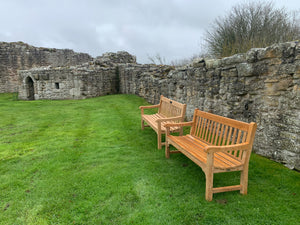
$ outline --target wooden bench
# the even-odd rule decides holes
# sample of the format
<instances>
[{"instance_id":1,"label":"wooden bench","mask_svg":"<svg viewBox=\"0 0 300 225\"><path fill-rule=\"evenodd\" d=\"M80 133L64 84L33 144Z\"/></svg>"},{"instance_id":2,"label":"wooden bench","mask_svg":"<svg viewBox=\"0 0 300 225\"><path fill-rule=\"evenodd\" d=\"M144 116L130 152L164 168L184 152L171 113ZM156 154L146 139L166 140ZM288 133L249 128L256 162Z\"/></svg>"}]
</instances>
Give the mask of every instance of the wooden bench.
<instances>
[{"instance_id":1,"label":"wooden bench","mask_svg":"<svg viewBox=\"0 0 300 225\"><path fill-rule=\"evenodd\" d=\"M186 109L186 104L182 104L173 100L171 100L161 95L160 99L160 103L158 105L144 106L140 106L141 112L141 125L142 131L145 127L149 126L157 133L157 137L158 149L160 149L163 147L161 146L166 144L161 142L161 136L166 133L166 129L163 125L167 123L167 122L170 123L183 122L184 120ZM158 112L154 114L148 115L144 114L144 109L150 109L152 108L158 108ZM180 132L181 135L182 133L182 127L176 126L174 126L168 130L171 132ZM145 122L149 125L145 125L144 123Z\"/></svg>"},{"instance_id":2,"label":"wooden bench","mask_svg":"<svg viewBox=\"0 0 300 225\"><path fill-rule=\"evenodd\" d=\"M181 152L202 168L203 171L206 177L206 200L211 201L214 193L239 190L241 194L247 194L248 178L248 166L257 125L253 122L249 123L242 122L205 112L195 109L193 119L191 122L187 122L176 124L166 124L166 146L165 150L166 158L169 158L170 153L176 153ZM241 171L240 180L239 185L221 187L213 188L213 177L214 173L229 172L232 171ZM171 135L169 131L171 130L173 126L179 127L191 126L190 134L186 135L176 136ZM178 150L170 151L170 145L172 145Z\"/></svg>"}]
</instances>

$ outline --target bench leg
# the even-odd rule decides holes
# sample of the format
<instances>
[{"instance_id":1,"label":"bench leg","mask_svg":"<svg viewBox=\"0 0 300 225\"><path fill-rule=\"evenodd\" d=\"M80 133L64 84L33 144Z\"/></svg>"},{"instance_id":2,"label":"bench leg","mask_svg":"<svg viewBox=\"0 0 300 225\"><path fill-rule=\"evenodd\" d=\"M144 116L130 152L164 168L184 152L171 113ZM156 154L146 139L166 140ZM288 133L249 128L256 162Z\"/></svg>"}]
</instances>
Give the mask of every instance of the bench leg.
<instances>
[{"instance_id":1,"label":"bench leg","mask_svg":"<svg viewBox=\"0 0 300 225\"><path fill-rule=\"evenodd\" d=\"M182 136L183 136L183 128L181 128L179 132L179 135Z\"/></svg>"},{"instance_id":2,"label":"bench leg","mask_svg":"<svg viewBox=\"0 0 300 225\"><path fill-rule=\"evenodd\" d=\"M162 132L158 131L157 135L158 149L161 149L162 148L161 137L161 133Z\"/></svg>"},{"instance_id":3,"label":"bench leg","mask_svg":"<svg viewBox=\"0 0 300 225\"><path fill-rule=\"evenodd\" d=\"M166 158L170 158L170 147L168 142L166 139L165 148L165 156Z\"/></svg>"},{"instance_id":4,"label":"bench leg","mask_svg":"<svg viewBox=\"0 0 300 225\"><path fill-rule=\"evenodd\" d=\"M240 193L244 195L248 194L247 193L248 181L248 168L243 168L245 169L241 171L240 183L241 187Z\"/></svg>"},{"instance_id":5,"label":"bench leg","mask_svg":"<svg viewBox=\"0 0 300 225\"><path fill-rule=\"evenodd\" d=\"M205 197L207 201L212 201L213 197L213 175L212 170L211 172L207 172L206 175L206 190Z\"/></svg>"},{"instance_id":6,"label":"bench leg","mask_svg":"<svg viewBox=\"0 0 300 225\"><path fill-rule=\"evenodd\" d=\"M145 127L143 118L141 118L141 129L144 130L144 126Z\"/></svg>"},{"instance_id":7,"label":"bench leg","mask_svg":"<svg viewBox=\"0 0 300 225\"><path fill-rule=\"evenodd\" d=\"M212 201L213 195L213 177L214 175L213 170L214 158L214 154L212 153L207 153L207 165L205 170L206 180L206 188L205 197L207 201Z\"/></svg>"}]
</instances>

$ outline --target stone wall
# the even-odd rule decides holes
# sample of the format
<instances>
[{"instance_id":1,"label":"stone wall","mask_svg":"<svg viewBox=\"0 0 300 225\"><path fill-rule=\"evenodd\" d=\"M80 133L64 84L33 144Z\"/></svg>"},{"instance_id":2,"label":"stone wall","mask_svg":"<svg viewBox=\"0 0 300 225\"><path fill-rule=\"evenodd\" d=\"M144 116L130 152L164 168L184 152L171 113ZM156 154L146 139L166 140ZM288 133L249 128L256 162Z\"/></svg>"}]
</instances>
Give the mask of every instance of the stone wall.
<instances>
[{"instance_id":1,"label":"stone wall","mask_svg":"<svg viewBox=\"0 0 300 225\"><path fill-rule=\"evenodd\" d=\"M91 61L93 58L87 54L81 53L75 53L74 51L66 49L42 48L34 47L24 43L20 42L14 42L10 43L4 42L0 42L0 93L11 92L18 92L18 79L17 70L23 70L38 67L51 65L55 67L59 66L72 65L76 65L81 64L85 62Z\"/></svg>"},{"instance_id":2,"label":"stone wall","mask_svg":"<svg viewBox=\"0 0 300 225\"><path fill-rule=\"evenodd\" d=\"M110 94L114 94L119 93L119 77L117 65L127 65L136 63L136 58L124 51L122 51L115 53L106 53L92 61L76 66L52 67L53 66L35 68L28 70L18 70L19 78L19 99L26 100L49 99L55 100L56 99L82 99L100 96Z\"/></svg>"},{"instance_id":3,"label":"stone wall","mask_svg":"<svg viewBox=\"0 0 300 225\"><path fill-rule=\"evenodd\" d=\"M19 91L19 99L26 100L51 99L53 100L58 99L82 99L117 93L118 83L116 77L116 69L113 67L106 68L88 64L82 66L50 68L49 67L26 70L20 70L19 73L20 84ZM28 79L31 79L33 84L32 96L30 98Z\"/></svg>"},{"instance_id":4,"label":"stone wall","mask_svg":"<svg viewBox=\"0 0 300 225\"><path fill-rule=\"evenodd\" d=\"M178 68L167 66L143 65L119 65L120 93L137 94L153 104L158 103L161 94L165 96L187 104L187 119L191 119L195 108L247 122L254 121L258 123L258 127L255 140L254 151L259 154L284 164L290 168L300 170L300 44L296 42L290 42L259 49L252 49L244 54L239 54L226 58L209 60L197 59L190 65Z\"/></svg>"},{"instance_id":5,"label":"stone wall","mask_svg":"<svg viewBox=\"0 0 300 225\"><path fill-rule=\"evenodd\" d=\"M254 151L259 154L281 163L292 169L300 170L300 45L297 41L273 45L266 48L252 49L245 53L221 59L197 59L189 65L177 68L165 65L144 65L136 64L135 57L124 52L114 53L106 53L101 57L79 66L67 66L55 68L48 67L19 71L19 99L79 99L117 93L135 94L144 98L151 104L158 103L160 94L183 103L187 103L187 120L191 119L195 108L247 122L254 121L258 123L258 127L254 145ZM18 57L17 52L10 56L6 56L7 63L3 66L0 62L0 71L5 70L9 71L21 65L35 65L30 60L22 62L20 60L27 57ZM7 69L6 65L16 65ZM41 62L45 60L41 55Z\"/></svg>"}]
</instances>

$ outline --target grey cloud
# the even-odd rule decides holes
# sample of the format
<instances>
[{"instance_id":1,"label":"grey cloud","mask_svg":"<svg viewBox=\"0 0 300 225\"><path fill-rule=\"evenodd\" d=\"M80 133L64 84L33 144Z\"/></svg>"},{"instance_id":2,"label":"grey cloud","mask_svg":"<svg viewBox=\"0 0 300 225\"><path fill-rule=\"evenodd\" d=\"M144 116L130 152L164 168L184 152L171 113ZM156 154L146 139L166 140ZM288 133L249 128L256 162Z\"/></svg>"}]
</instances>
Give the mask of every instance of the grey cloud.
<instances>
[{"instance_id":1,"label":"grey cloud","mask_svg":"<svg viewBox=\"0 0 300 225\"><path fill-rule=\"evenodd\" d=\"M88 53L95 57L109 51L115 51L124 50L137 56L138 62L144 63L149 62L148 55L154 55L158 54L165 58L168 62L182 58L187 58L199 52L203 33L210 25L217 16L225 15L231 7L243 0L213 0L209 1L191 0L130 0L126 1L120 0L88 0L84 1L74 0L24 0L0 0L0 37L1 41L23 41L36 46L60 48L70 48L76 51ZM297 0L291 0L289 4L290 8L293 1L299 9ZM288 4L277 0L276 4Z\"/></svg>"}]
</instances>

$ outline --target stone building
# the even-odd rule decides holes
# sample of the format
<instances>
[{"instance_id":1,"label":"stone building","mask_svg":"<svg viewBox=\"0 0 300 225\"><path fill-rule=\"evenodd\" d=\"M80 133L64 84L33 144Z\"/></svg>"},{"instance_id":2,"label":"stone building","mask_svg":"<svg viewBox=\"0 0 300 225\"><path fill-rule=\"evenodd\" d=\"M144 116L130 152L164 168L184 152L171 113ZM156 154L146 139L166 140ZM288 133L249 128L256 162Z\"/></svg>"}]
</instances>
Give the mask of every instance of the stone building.
<instances>
[{"instance_id":1,"label":"stone building","mask_svg":"<svg viewBox=\"0 0 300 225\"><path fill-rule=\"evenodd\" d=\"M66 66L78 65L93 60L93 58L87 54L83 53L77 53L71 50L67 49L41 48L36 47L26 44L22 42L13 42L9 43L5 42L0 42L0 93L18 92L19 82L17 71L39 67L52 65L53 67L62 66Z\"/></svg>"},{"instance_id":2,"label":"stone building","mask_svg":"<svg viewBox=\"0 0 300 225\"><path fill-rule=\"evenodd\" d=\"M115 53L106 53L92 61L76 66L52 67L43 67L26 70L18 70L19 78L19 99L26 100L49 99L55 100L56 99L81 99L95 97L110 94L114 94L119 92L118 67L119 64L136 63L136 58L126 52L119 52Z\"/></svg>"}]
</instances>

